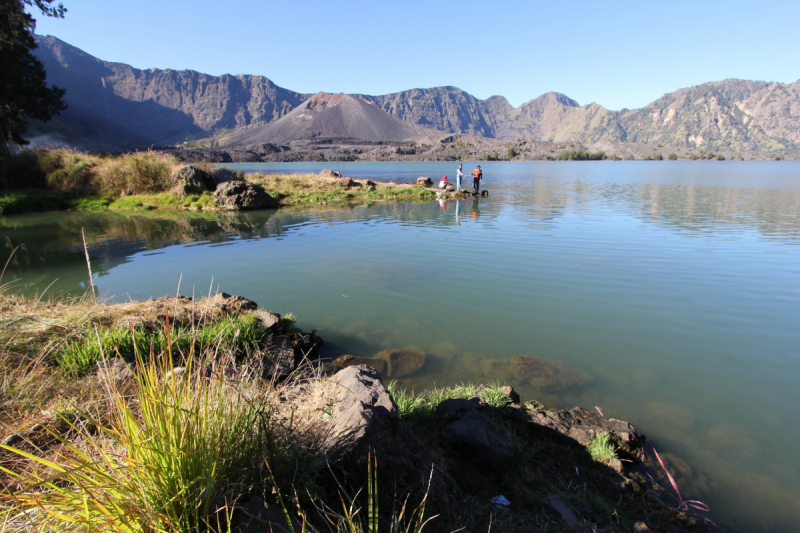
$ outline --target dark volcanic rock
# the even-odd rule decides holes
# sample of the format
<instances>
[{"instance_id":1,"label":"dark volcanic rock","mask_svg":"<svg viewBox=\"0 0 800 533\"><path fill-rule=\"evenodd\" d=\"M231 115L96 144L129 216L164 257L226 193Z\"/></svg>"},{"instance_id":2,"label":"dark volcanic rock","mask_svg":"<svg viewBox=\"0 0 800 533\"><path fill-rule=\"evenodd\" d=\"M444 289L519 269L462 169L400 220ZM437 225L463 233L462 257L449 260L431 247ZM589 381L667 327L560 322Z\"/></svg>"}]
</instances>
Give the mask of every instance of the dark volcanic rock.
<instances>
[{"instance_id":1,"label":"dark volcanic rock","mask_svg":"<svg viewBox=\"0 0 800 533\"><path fill-rule=\"evenodd\" d=\"M309 359L313 359L317 358L320 348L323 344L323 339L319 336L313 333L303 333L293 337L293 344L298 361L308 358Z\"/></svg>"},{"instance_id":2,"label":"dark volcanic rock","mask_svg":"<svg viewBox=\"0 0 800 533\"><path fill-rule=\"evenodd\" d=\"M260 186L241 181L235 182L227 182L218 186L214 194L215 203L219 206L227 210L237 210L260 209L278 206L278 201L273 198Z\"/></svg>"},{"instance_id":3,"label":"dark volcanic rock","mask_svg":"<svg viewBox=\"0 0 800 533\"><path fill-rule=\"evenodd\" d=\"M264 348L265 357L263 362L262 375L265 379L273 379L277 381L285 380L297 368L297 360L291 339L287 336L276 336L270 338Z\"/></svg>"},{"instance_id":4,"label":"dark volcanic rock","mask_svg":"<svg viewBox=\"0 0 800 533\"><path fill-rule=\"evenodd\" d=\"M527 424L532 428L551 434L558 434L584 446L588 445L596 436L608 432L613 444L619 448L618 452L619 458L636 463L641 463L643 456L643 447L646 440L645 435L639 435L633 427L626 422L613 419L606 419L579 407L568 411L555 409L547 410L543 409L540 404L532 403L527 403L519 406L513 406L513 418Z\"/></svg>"},{"instance_id":5,"label":"dark volcanic rock","mask_svg":"<svg viewBox=\"0 0 800 533\"><path fill-rule=\"evenodd\" d=\"M171 178L173 182L179 189L183 195L199 194L207 190L205 173L199 169L191 165L185 165L178 170Z\"/></svg>"},{"instance_id":6,"label":"dark volcanic rock","mask_svg":"<svg viewBox=\"0 0 800 533\"><path fill-rule=\"evenodd\" d=\"M236 172L230 169L226 168L215 167L209 172L209 176L212 187L209 188L215 190L220 184L233 181L239 181L240 179Z\"/></svg>"},{"instance_id":7,"label":"dark volcanic rock","mask_svg":"<svg viewBox=\"0 0 800 533\"><path fill-rule=\"evenodd\" d=\"M476 397L469 399L451 399L441 402L437 408L437 419L445 423L440 429L440 436L458 452L491 469L502 469L512 461L516 448L507 432L502 429L502 420L497 410L485 403L482 399Z\"/></svg>"},{"instance_id":8,"label":"dark volcanic rock","mask_svg":"<svg viewBox=\"0 0 800 533\"><path fill-rule=\"evenodd\" d=\"M341 187L349 188L354 186L357 185L355 181L352 178L348 177L341 177L338 181L338 185Z\"/></svg>"},{"instance_id":9,"label":"dark volcanic rock","mask_svg":"<svg viewBox=\"0 0 800 533\"><path fill-rule=\"evenodd\" d=\"M547 388L556 390L583 385L593 380L591 375L559 361L525 355L512 357L509 368L518 379L528 381L534 386L540 388Z\"/></svg>"},{"instance_id":10,"label":"dark volcanic rock","mask_svg":"<svg viewBox=\"0 0 800 533\"><path fill-rule=\"evenodd\" d=\"M368 443L370 438L378 432L388 430L399 422L397 406L374 368L364 365L356 365L340 371L331 377L341 391L340 400L333 409L330 420L329 434L322 447L323 454L332 462L349 455L360 454Z\"/></svg>"}]
</instances>

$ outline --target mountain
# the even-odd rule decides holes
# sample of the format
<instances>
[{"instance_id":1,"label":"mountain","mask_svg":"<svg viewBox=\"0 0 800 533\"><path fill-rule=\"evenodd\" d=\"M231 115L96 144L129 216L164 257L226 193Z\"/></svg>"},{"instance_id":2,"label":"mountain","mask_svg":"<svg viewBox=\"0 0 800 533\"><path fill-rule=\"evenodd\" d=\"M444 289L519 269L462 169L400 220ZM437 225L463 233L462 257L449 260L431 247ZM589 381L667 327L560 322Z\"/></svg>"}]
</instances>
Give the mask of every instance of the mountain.
<instances>
[{"instance_id":1,"label":"mountain","mask_svg":"<svg viewBox=\"0 0 800 533\"><path fill-rule=\"evenodd\" d=\"M790 84L730 79L682 89L667 94L641 109L613 111L594 103L582 106L563 94L548 92L514 109L501 95L482 100L454 87L414 89L386 95L343 95L336 106L329 97L317 97L320 114L307 107L282 124L277 122L308 102L310 96L279 87L263 76L239 75L212 76L192 71L137 69L124 64L102 61L54 37L36 37L40 47L34 52L45 64L48 82L66 88L67 109L57 120L31 130L44 138L74 138L95 149L133 149L212 137L221 142L245 142L249 139L318 138L325 135L367 135L371 140L396 139L417 127L503 140L572 141L587 144L622 142L771 155L800 153L800 81ZM391 122L375 111L382 111L403 122ZM315 116L313 125L298 116Z\"/></svg>"},{"instance_id":2,"label":"mountain","mask_svg":"<svg viewBox=\"0 0 800 533\"><path fill-rule=\"evenodd\" d=\"M389 114L373 103L355 95L331 94L319 92L284 116L270 123L253 128L242 130L224 139L223 144L229 146L271 143L276 144L287 144L294 140L329 139L358 139L368 141L401 141L411 137L428 135L437 132L429 128L409 123Z\"/></svg>"},{"instance_id":3,"label":"mountain","mask_svg":"<svg viewBox=\"0 0 800 533\"><path fill-rule=\"evenodd\" d=\"M209 136L222 130L265 124L281 117L302 103L309 96L281 88L262 76L238 75L212 76L188 70L181 71L153 69L141 70L125 64L102 61L54 37L36 36L39 47L34 52L45 65L48 83L67 89L65 100L68 107L57 120L81 137L105 147L134 148L176 143Z\"/></svg>"},{"instance_id":4,"label":"mountain","mask_svg":"<svg viewBox=\"0 0 800 533\"><path fill-rule=\"evenodd\" d=\"M380 96L359 95L363 98L373 102L389 113L405 121L447 132L472 134L491 138L495 137L496 119L511 111L513 108L503 96L494 96L486 100L480 100L460 89L453 87L438 87L430 89L416 89Z\"/></svg>"}]
</instances>

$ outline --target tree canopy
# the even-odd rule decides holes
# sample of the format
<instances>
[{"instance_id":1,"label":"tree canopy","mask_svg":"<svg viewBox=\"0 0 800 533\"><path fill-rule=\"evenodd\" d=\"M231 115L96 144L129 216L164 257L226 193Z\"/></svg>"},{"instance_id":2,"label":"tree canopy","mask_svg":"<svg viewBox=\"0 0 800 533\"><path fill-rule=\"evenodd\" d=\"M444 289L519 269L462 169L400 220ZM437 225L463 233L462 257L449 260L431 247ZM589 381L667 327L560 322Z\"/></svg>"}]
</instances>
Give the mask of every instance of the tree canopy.
<instances>
[{"instance_id":1,"label":"tree canopy","mask_svg":"<svg viewBox=\"0 0 800 533\"><path fill-rule=\"evenodd\" d=\"M34 38L35 18L25 11L27 7L36 7L46 16L62 18L66 10L62 4L52 5L55 0L0 0L0 92L0 154L7 149L7 142L12 141L19 144L27 143L22 137L27 127L29 119L47 121L66 107L62 99L65 90L55 87L47 87L46 76L43 64L31 53L37 46Z\"/></svg>"}]
</instances>

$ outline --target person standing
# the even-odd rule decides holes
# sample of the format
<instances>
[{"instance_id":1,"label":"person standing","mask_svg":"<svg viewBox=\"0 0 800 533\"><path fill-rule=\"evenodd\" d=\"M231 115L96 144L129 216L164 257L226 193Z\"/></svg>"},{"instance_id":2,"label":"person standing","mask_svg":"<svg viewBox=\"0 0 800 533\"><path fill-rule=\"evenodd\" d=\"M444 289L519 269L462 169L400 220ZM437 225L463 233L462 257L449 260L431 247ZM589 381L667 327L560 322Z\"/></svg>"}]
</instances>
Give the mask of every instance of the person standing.
<instances>
[{"instance_id":1,"label":"person standing","mask_svg":"<svg viewBox=\"0 0 800 533\"><path fill-rule=\"evenodd\" d=\"M476 169L472 171L473 177L473 193L479 193L480 185L480 181L482 181L482 170L479 164Z\"/></svg>"},{"instance_id":2,"label":"person standing","mask_svg":"<svg viewBox=\"0 0 800 533\"><path fill-rule=\"evenodd\" d=\"M464 164L459 164L458 170L457 171L456 192L460 192L461 188L462 178L466 178L462 171L463 165Z\"/></svg>"}]
</instances>

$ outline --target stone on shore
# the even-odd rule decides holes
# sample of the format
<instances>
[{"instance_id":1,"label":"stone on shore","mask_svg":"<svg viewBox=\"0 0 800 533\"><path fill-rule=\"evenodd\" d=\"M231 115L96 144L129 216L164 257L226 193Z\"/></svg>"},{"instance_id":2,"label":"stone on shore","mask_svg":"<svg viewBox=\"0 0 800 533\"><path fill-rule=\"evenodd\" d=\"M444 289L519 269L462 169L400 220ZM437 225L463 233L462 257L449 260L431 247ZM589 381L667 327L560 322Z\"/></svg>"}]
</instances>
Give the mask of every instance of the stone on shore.
<instances>
[{"instance_id":1,"label":"stone on shore","mask_svg":"<svg viewBox=\"0 0 800 533\"><path fill-rule=\"evenodd\" d=\"M209 172L210 184L211 185L210 190L215 190L220 184L240 180L239 176L232 169L216 167Z\"/></svg>"},{"instance_id":2,"label":"stone on shore","mask_svg":"<svg viewBox=\"0 0 800 533\"><path fill-rule=\"evenodd\" d=\"M429 188L433 186L433 183L430 177L418 177L416 180L415 185L422 187Z\"/></svg>"},{"instance_id":3,"label":"stone on shore","mask_svg":"<svg viewBox=\"0 0 800 533\"><path fill-rule=\"evenodd\" d=\"M528 355L520 355L512 358L510 362L510 370L518 379L527 381L535 387L539 388L557 390L584 385L592 381L593 377L587 373L572 367L562 362Z\"/></svg>"},{"instance_id":4,"label":"stone on shore","mask_svg":"<svg viewBox=\"0 0 800 533\"><path fill-rule=\"evenodd\" d=\"M171 177L174 185L178 187L179 194L183 196L187 195L200 194L208 189L206 185L205 173L199 169L192 165L184 165L177 170Z\"/></svg>"},{"instance_id":5,"label":"stone on shore","mask_svg":"<svg viewBox=\"0 0 800 533\"><path fill-rule=\"evenodd\" d=\"M271 197L262 187L242 181L224 182L218 186L214 194L214 199L217 206L230 211L257 209L261 209L278 206L278 201Z\"/></svg>"},{"instance_id":6,"label":"stone on shore","mask_svg":"<svg viewBox=\"0 0 800 533\"><path fill-rule=\"evenodd\" d=\"M349 188L357 185L357 184L352 178L348 177L340 177L337 183L340 187Z\"/></svg>"}]
</instances>

